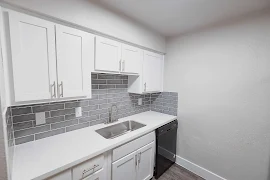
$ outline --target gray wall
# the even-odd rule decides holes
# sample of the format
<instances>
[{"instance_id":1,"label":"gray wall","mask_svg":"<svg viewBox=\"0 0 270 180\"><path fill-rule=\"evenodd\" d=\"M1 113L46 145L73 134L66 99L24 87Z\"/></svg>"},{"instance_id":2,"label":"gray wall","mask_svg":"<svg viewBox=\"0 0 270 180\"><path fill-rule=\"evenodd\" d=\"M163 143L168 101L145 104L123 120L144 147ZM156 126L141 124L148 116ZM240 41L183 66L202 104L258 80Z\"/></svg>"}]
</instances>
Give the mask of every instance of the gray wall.
<instances>
[{"instance_id":1,"label":"gray wall","mask_svg":"<svg viewBox=\"0 0 270 180\"><path fill-rule=\"evenodd\" d=\"M182 157L227 179L234 180L269 180L270 146L270 13L259 14L240 20L213 27L200 32L180 37L168 39L167 44L167 53L165 67L165 91L178 91L178 114L179 124L178 145L177 154Z\"/></svg>"}]
</instances>

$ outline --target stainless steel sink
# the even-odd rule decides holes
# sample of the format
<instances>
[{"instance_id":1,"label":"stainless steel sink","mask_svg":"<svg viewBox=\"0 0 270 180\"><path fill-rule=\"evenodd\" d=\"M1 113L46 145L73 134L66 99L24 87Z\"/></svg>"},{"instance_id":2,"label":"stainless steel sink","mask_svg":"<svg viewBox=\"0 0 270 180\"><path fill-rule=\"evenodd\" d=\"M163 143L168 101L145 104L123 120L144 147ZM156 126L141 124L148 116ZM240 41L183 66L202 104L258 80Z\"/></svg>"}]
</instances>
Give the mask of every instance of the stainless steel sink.
<instances>
[{"instance_id":1,"label":"stainless steel sink","mask_svg":"<svg viewBox=\"0 0 270 180\"><path fill-rule=\"evenodd\" d=\"M123 135L127 133L143 127L146 126L146 125L139 123L135 121L127 121L120 123L104 128L96 130L96 132L102 136L107 139L112 139L119 136Z\"/></svg>"}]
</instances>

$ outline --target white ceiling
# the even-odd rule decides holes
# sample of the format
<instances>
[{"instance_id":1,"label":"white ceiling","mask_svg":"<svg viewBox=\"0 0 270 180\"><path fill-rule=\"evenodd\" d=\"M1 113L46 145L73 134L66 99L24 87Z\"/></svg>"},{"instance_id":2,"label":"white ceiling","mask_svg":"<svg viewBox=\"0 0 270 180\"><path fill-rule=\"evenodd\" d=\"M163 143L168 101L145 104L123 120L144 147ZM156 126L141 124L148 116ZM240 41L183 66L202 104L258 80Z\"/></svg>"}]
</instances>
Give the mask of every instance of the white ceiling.
<instances>
[{"instance_id":1,"label":"white ceiling","mask_svg":"<svg viewBox=\"0 0 270 180\"><path fill-rule=\"evenodd\" d=\"M247 14L252 12L261 10L270 7L270 0L99 0L99 2L107 7L125 15L139 22L161 34L165 36L173 36L181 34L201 28L215 23Z\"/></svg>"}]
</instances>

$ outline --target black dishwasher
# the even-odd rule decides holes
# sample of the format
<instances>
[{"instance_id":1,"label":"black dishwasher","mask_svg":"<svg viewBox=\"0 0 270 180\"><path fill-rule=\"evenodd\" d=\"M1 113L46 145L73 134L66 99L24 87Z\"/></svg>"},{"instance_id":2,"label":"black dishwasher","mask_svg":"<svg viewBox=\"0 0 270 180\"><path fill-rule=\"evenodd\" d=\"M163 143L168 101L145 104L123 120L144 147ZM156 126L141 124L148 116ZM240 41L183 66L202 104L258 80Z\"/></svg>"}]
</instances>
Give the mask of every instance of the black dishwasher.
<instances>
[{"instance_id":1,"label":"black dishwasher","mask_svg":"<svg viewBox=\"0 0 270 180\"><path fill-rule=\"evenodd\" d=\"M154 174L156 179L157 179L168 169L175 163L176 157L176 145L177 135L178 121L176 120L163 126L157 129L156 130L156 157L155 168L155 172Z\"/></svg>"}]
</instances>

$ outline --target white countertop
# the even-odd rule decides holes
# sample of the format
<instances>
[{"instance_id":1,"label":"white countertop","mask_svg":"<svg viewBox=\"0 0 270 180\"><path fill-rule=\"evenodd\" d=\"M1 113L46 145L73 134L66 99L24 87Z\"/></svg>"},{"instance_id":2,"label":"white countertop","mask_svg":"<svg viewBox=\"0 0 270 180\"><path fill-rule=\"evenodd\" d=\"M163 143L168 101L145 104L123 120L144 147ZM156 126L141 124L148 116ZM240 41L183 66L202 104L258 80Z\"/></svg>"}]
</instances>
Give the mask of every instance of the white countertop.
<instances>
[{"instance_id":1,"label":"white countertop","mask_svg":"<svg viewBox=\"0 0 270 180\"><path fill-rule=\"evenodd\" d=\"M152 111L142 113L119 119L119 121L108 125L102 124L97 125L66 133L35 141L16 146L15 149L15 154L13 162L13 167L12 180L38 180L47 178L62 171L72 167L82 162L114 148L150 132L165 124L166 124L176 119L176 116L168 115ZM121 136L113 139L106 139L95 132L95 130L127 120L133 120L145 124L146 126Z\"/></svg>"}]
</instances>

